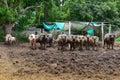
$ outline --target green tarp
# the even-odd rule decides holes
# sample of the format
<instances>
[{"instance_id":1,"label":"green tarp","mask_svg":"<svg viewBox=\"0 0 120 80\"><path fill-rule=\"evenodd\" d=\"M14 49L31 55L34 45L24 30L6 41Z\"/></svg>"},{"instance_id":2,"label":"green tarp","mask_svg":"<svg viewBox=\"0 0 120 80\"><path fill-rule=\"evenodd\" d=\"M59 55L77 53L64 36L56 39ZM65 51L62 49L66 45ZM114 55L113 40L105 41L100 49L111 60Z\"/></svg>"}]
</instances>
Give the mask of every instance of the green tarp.
<instances>
[{"instance_id":1,"label":"green tarp","mask_svg":"<svg viewBox=\"0 0 120 80\"><path fill-rule=\"evenodd\" d=\"M64 26L65 23L61 22L55 22L55 23L51 25L47 25L46 23L43 23L44 28L49 31L50 30L54 29L63 30Z\"/></svg>"}]
</instances>

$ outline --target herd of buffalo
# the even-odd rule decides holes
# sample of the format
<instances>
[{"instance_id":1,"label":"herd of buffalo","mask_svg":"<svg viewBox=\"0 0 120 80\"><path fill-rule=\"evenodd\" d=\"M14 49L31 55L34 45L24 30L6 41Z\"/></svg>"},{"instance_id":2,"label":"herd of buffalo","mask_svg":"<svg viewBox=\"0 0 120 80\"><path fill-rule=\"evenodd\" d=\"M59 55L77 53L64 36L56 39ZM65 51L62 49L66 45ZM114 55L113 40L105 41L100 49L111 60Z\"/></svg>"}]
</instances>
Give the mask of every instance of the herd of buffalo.
<instances>
[{"instance_id":1,"label":"herd of buffalo","mask_svg":"<svg viewBox=\"0 0 120 80\"><path fill-rule=\"evenodd\" d=\"M81 50L85 49L90 50L90 49L95 50L97 50L99 45L99 38L98 36L94 36L88 35L88 34L84 36L85 35L72 35L68 36L68 35L63 33L58 35L57 39L54 39L53 35L52 34L48 34L42 33L41 34L37 35L39 34L30 34L28 38L29 40L30 45L32 49L36 49L37 48L36 44L39 43L40 45L40 47L38 48L43 49L47 49L48 45L50 47L57 47L59 51L60 50L64 50L66 49L73 50ZM113 49L115 39L115 35L113 34L111 34L107 33L106 35L105 33L104 40L104 46L102 47L107 47L107 49L111 49L109 48ZM5 38L5 42L11 44L13 44L16 40L17 39L10 34L7 34Z\"/></svg>"}]
</instances>

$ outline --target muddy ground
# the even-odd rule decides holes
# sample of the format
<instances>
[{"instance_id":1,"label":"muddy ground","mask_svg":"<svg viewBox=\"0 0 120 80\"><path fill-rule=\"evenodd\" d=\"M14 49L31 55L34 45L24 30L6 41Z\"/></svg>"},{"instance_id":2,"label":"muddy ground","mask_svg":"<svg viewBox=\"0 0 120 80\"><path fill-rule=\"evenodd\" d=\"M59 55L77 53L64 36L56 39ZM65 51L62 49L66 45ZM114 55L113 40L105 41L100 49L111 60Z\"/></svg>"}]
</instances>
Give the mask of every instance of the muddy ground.
<instances>
[{"instance_id":1,"label":"muddy ground","mask_svg":"<svg viewBox=\"0 0 120 80\"><path fill-rule=\"evenodd\" d=\"M46 50L39 50L41 49L34 50L30 49L29 44L27 43L23 43L19 44L10 46L2 44L0 44L0 80L120 80L120 43L116 43L114 49L114 50L103 49L102 47L99 47L98 51L89 50L77 51L58 51L57 48L49 48Z\"/></svg>"}]
</instances>

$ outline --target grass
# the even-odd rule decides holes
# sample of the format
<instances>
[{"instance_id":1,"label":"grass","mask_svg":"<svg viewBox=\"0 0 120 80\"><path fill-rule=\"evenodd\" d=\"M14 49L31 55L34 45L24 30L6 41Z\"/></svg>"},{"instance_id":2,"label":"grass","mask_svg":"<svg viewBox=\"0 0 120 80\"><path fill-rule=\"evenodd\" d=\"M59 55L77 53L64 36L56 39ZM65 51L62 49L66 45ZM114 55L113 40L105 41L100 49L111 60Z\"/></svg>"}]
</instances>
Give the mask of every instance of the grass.
<instances>
[{"instance_id":1,"label":"grass","mask_svg":"<svg viewBox=\"0 0 120 80\"><path fill-rule=\"evenodd\" d=\"M120 37L119 37L115 39L115 41L120 42Z\"/></svg>"}]
</instances>

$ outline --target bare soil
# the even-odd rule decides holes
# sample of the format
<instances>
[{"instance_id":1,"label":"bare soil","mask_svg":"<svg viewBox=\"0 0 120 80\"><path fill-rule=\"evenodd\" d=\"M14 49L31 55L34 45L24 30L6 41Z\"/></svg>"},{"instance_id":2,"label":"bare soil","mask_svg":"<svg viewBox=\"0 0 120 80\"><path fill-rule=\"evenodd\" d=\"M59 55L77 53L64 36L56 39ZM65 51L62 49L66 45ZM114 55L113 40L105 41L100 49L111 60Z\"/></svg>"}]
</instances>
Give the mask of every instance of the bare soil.
<instances>
[{"instance_id":1,"label":"bare soil","mask_svg":"<svg viewBox=\"0 0 120 80\"><path fill-rule=\"evenodd\" d=\"M73 51L58 51L57 48L49 48L46 50L39 50L41 49L34 50L30 49L29 45L28 43L24 43L8 46L10 45L5 45L1 43L0 46L0 80L120 80L120 43L116 43L114 49L114 50L103 49L101 46L97 51L89 50L77 51L79 50Z\"/></svg>"}]
</instances>

